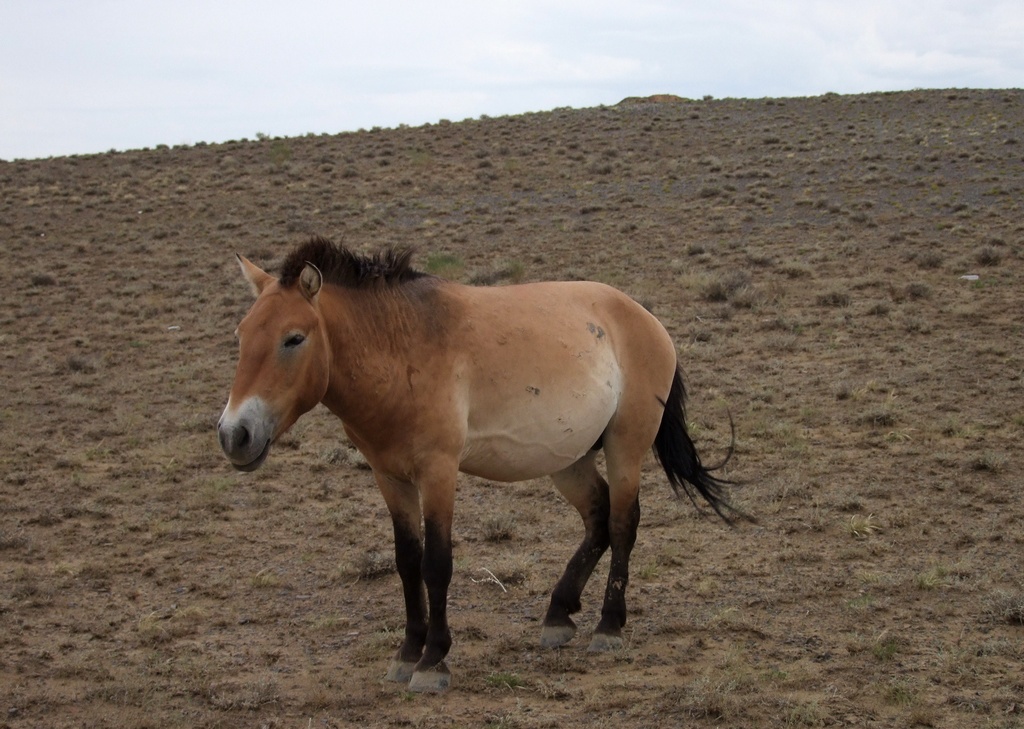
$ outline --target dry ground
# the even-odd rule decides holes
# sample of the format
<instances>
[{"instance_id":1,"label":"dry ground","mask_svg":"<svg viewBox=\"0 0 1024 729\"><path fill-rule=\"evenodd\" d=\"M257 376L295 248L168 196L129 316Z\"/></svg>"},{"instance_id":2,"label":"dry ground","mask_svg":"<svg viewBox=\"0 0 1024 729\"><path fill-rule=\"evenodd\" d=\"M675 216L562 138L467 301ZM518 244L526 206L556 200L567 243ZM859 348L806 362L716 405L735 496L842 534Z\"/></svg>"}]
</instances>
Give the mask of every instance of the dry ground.
<instances>
[{"instance_id":1,"label":"dry ground","mask_svg":"<svg viewBox=\"0 0 1024 729\"><path fill-rule=\"evenodd\" d=\"M0 353L0 727L651 726L1015 727L1024 724L1024 504L1020 490L1024 349L1024 92L1013 90L919 92L777 100L633 100L624 105L356 133L256 140L0 164ZM402 606L385 507L328 413L318 409L303 419L256 475L235 474L218 451L214 428L235 368L232 330L250 301L231 254L237 250L269 267L314 231L368 251L385 244L418 246L418 265L457 279L494 285L521 280L588 278L615 284L653 308L675 337L691 390L690 415L698 444L712 462L725 452L732 412L738 448L728 474L747 483L734 498L760 521L733 529L675 499L651 461L644 475L642 526L634 560L627 647L616 656L584 652L599 609L604 562L586 595L580 636L565 649L545 653L536 646L548 592L580 538L578 519L546 482L506 485L463 479L457 509L456 571L451 590L454 687L443 697L413 696L380 680L402 629Z\"/></svg>"}]
</instances>

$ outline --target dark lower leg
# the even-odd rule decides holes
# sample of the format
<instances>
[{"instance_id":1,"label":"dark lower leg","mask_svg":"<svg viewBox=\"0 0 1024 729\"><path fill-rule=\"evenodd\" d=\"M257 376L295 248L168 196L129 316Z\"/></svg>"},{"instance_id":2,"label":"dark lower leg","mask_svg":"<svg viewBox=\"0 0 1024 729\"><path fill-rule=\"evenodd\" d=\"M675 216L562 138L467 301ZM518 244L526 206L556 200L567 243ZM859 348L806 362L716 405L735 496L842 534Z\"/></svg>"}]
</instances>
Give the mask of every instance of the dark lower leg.
<instances>
[{"instance_id":1,"label":"dark lower leg","mask_svg":"<svg viewBox=\"0 0 1024 729\"><path fill-rule=\"evenodd\" d=\"M609 545L606 516L602 521L595 520L589 525L583 542L568 563L566 569L553 590L549 607L544 622L545 626L571 625L573 621L568 617L581 609L580 597L593 571Z\"/></svg>"},{"instance_id":2,"label":"dark lower leg","mask_svg":"<svg viewBox=\"0 0 1024 729\"><path fill-rule=\"evenodd\" d=\"M427 607L422 574L423 548L418 530L414 530L398 520L394 520L395 550L397 570L402 581L406 613L405 639L396 656L396 660L403 663L417 663L421 658L427 634Z\"/></svg>"},{"instance_id":3,"label":"dark lower leg","mask_svg":"<svg viewBox=\"0 0 1024 729\"><path fill-rule=\"evenodd\" d=\"M432 669L444 659L451 646L451 637L447 619L447 595L452 573L452 551L450 529L428 519L425 525L425 545L422 562L422 575L426 586L429 609L425 648L422 657L416 667L416 671L426 671Z\"/></svg>"},{"instance_id":4,"label":"dark lower leg","mask_svg":"<svg viewBox=\"0 0 1024 729\"><path fill-rule=\"evenodd\" d=\"M545 627L573 626L569 615L580 611L580 597L587 586L587 582L608 546L608 483L595 473L597 480L596 486L592 492L592 500L589 511L585 511L579 507L586 531L582 544L565 566L565 570L551 594L551 602L544 620Z\"/></svg>"},{"instance_id":5,"label":"dark lower leg","mask_svg":"<svg viewBox=\"0 0 1024 729\"><path fill-rule=\"evenodd\" d=\"M549 607L543 625L547 627L575 626L569 616L581 610L581 595L592 573L610 544L608 525L609 509L608 484L594 470L594 486L590 492L590 502L587 507L582 503L575 504L583 519L585 530L585 536L580 546L569 561L563 574L553 590Z\"/></svg>"},{"instance_id":6,"label":"dark lower leg","mask_svg":"<svg viewBox=\"0 0 1024 729\"><path fill-rule=\"evenodd\" d=\"M627 514L610 527L610 537L612 557L602 612L602 616L595 633L607 636L619 636L627 619L625 593L629 578L629 561L631 552L636 540L636 533L640 517L639 499L635 499Z\"/></svg>"}]
</instances>

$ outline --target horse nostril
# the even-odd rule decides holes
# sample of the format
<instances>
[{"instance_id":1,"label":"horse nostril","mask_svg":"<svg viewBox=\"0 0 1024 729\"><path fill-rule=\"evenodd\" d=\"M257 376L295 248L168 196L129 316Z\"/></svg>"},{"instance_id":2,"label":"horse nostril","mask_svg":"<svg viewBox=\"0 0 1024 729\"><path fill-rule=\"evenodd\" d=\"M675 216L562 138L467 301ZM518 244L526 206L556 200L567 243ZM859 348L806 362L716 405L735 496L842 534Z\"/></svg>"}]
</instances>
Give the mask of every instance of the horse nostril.
<instances>
[{"instance_id":1,"label":"horse nostril","mask_svg":"<svg viewBox=\"0 0 1024 729\"><path fill-rule=\"evenodd\" d=\"M225 453L229 454L236 453L245 449L249 446L252 440L252 436L250 430L243 425L233 425L235 426L221 427L218 428L218 435L221 446Z\"/></svg>"}]
</instances>

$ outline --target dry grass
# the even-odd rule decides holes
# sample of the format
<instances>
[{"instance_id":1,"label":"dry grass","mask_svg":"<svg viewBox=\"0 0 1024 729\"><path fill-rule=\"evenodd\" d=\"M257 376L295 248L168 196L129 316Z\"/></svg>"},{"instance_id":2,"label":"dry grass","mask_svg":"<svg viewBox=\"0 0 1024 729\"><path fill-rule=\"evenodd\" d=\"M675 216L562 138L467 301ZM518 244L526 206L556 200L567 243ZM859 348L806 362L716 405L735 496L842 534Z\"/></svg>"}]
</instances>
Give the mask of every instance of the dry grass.
<instances>
[{"instance_id":1,"label":"dry grass","mask_svg":"<svg viewBox=\"0 0 1024 729\"><path fill-rule=\"evenodd\" d=\"M1020 149L1004 142L1024 125L1024 92L959 90L802 99L667 101L385 130L0 164L0 256L8 276L0 322L3 451L0 457L0 680L5 725L28 726L616 726L1013 726L1020 716L1022 512L1015 460L1021 436L1021 282ZM251 299L232 257L236 250L270 267L313 230L366 252L383 245L416 246L418 266L460 280L500 286L521 280L584 278L608 281L638 295L670 329L687 378L691 430L707 463L717 461L730 442L727 412L736 424L735 457L721 475L741 482L733 498L760 521L728 528L673 497L652 460L642 474L642 518L628 595L627 648L611 656L586 653L605 587L606 556L584 595L577 638L556 652L537 648L538 632L551 589L582 537L579 517L545 481L503 486L466 477L459 482L449 614L454 637L452 690L441 698L414 696L380 681L405 629L389 517L366 469L332 415L321 407L302 418L256 474L235 474L218 451L213 429L230 387L236 350L231 334Z\"/></svg>"},{"instance_id":2,"label":"dry grass","mask_svg":"<svg viewBox=\"0 0 1024 729\"><path fill-rule=\"evenodd\" d=\"M999 590L985 598L983 609L983 615L994 621L1018 625L1024 625L1024 590L1011 591Z\"/></svg>"}]
</instances>

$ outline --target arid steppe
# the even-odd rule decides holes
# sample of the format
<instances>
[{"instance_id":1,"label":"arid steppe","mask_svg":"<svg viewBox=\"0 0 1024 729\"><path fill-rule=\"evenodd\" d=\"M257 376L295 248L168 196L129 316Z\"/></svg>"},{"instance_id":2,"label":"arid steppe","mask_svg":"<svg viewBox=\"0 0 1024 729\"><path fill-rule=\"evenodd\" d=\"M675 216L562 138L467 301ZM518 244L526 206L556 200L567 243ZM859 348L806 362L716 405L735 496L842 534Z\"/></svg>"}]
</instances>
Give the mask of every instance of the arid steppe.
<instances>
[{"instance_id":1,"label":"arid steppe","mask_svg":"<svg viewBox=\"0 0 1024 729\"><path fill-rule=\"evenodd\" d=\"M615 106L282 139L256 134L248 140L0 164L0 727L888 727L1019 727L1024 725L1024 513L1020 451L1024 425L1024 91L937 90L792 99L631 99ZM480 286L555 279L594 279L617 286L650 308L674 336L690 393L688 415L697 446L711 464L725 456L735 421L735 453L724 475L741 483L732 500L758 520L731 527L673 494L652 457L644 471L640 536L633 554L625 648L610 655L585 652L600 609L607 557L585 593L579 636L565 648L544 652L537 642L549 592L582 535L579 518L546 480L508 485L463 477L456 507L455 572L450 591L453 687L440 696L414 695L382 679L404 628L401 588L393 567L390 519L372 479L331 414L319 407L294 426L258 473L236 474L219 451L215 430L236 366L233 330L252 300L233 257L237 251L272 271L287 252L316 233L363 251L413 245L419 269Z\"/></svg>"}]
</instances>

